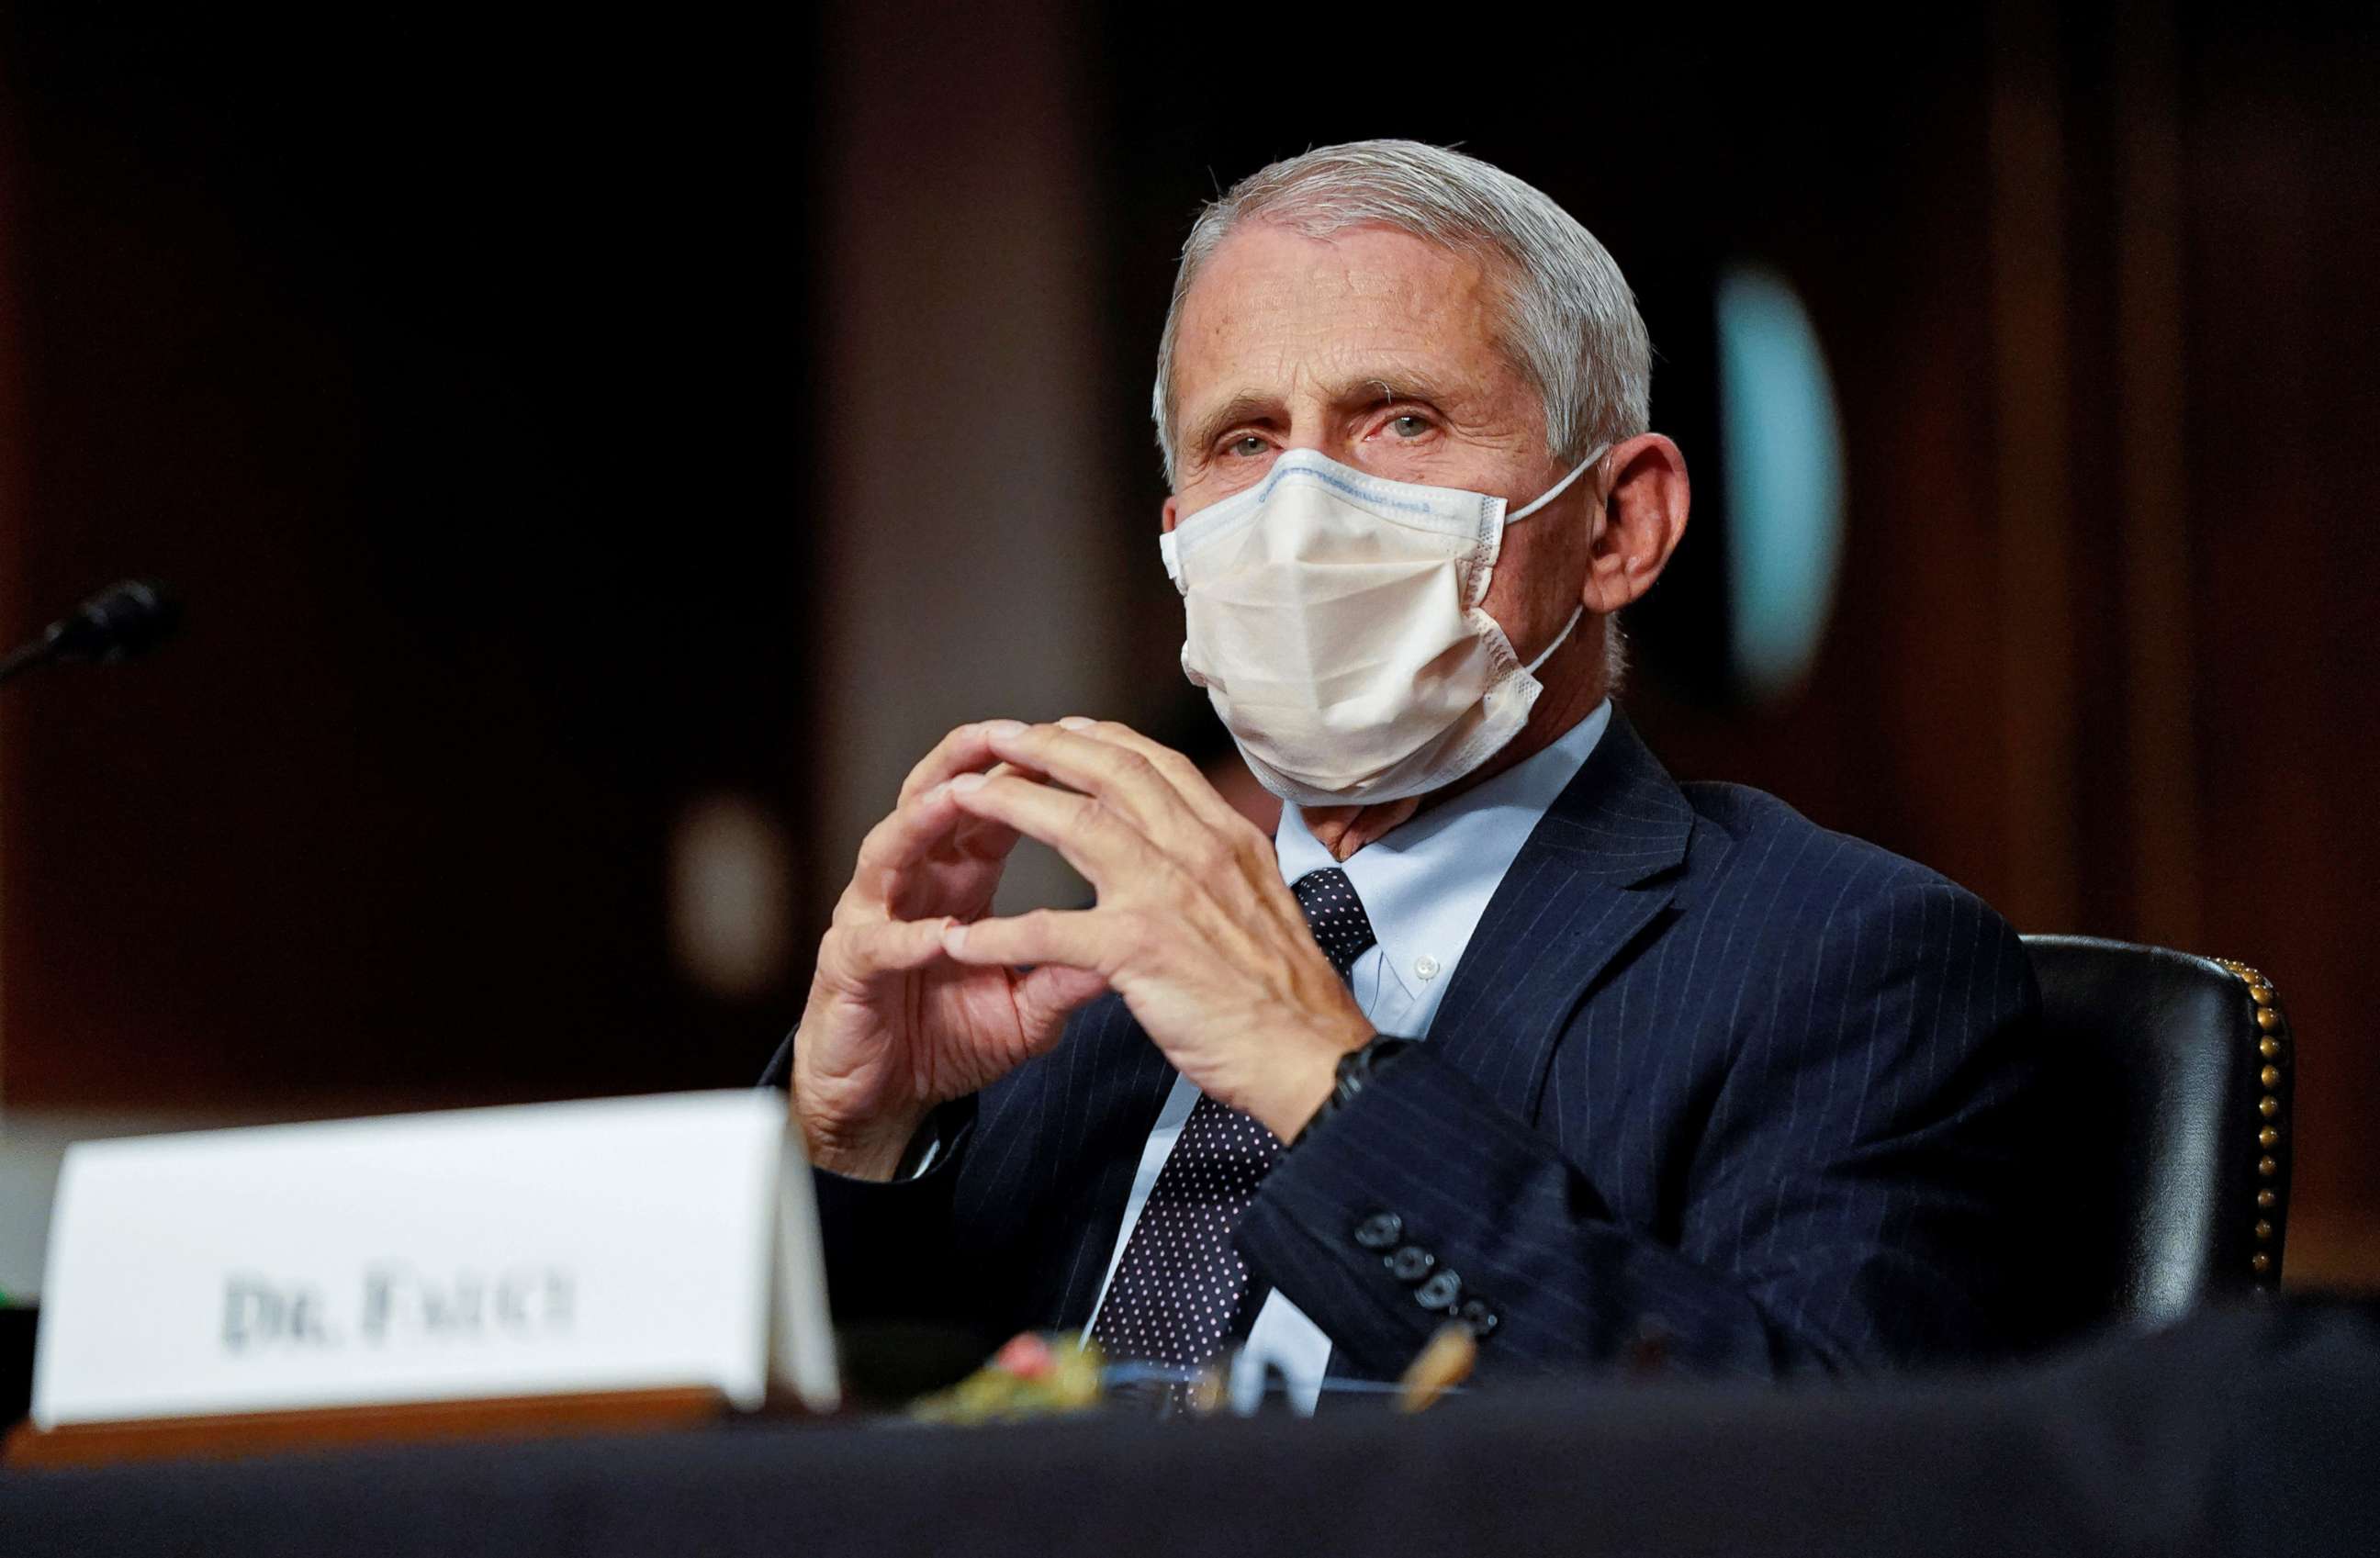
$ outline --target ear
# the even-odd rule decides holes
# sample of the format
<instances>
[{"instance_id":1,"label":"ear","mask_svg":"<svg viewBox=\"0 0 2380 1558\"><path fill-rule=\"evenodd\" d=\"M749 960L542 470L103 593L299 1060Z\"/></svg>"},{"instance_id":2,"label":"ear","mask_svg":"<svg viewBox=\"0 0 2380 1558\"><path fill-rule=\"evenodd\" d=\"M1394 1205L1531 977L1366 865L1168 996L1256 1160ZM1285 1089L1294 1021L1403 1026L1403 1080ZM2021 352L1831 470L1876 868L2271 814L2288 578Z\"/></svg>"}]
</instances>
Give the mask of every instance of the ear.
<instances>
[{"instance_id":1,"label":"ear","mask_svg":"<svg viewBox=\"0 0 2380 1558\"><path fill-rule=\"evenodd\" d=\"M1161 510L1161 531L1171 533L1176 526L1179 521L1179 496L1169 496L1163 502Z\"/></svg>"},{"instance_id":2,"label":"ear","mask_svg":"<svg viewBox=\"0 0 2380 1558\"><path fill-rule=\"evenodd\" d=\"M1581 598L1587 611L1608 616L1633 603L1651 588L1682 538L1688 520L1690 491L1684 459L1674 442L1665 436L1648 433L1620 442L1605 459L1613 475L1597 529L1590 543L1589 562Z\"/></svg>"}]
</instances>

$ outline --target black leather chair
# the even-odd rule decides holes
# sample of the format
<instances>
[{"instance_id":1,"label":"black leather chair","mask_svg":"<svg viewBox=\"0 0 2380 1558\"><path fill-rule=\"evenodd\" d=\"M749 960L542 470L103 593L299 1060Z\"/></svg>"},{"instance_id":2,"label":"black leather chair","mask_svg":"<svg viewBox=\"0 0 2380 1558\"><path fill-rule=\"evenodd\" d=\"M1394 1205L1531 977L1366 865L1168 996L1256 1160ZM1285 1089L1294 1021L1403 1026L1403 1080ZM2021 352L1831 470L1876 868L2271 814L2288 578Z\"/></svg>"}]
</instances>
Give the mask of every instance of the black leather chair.
<instances>
[{"instance_id":1,"label":"black leather chair","mask_svg":"<svg viewBox=\"0 0 2380 1558\"><path fill-rule=\"evenodd\" d=\"M2077 936L2025 936L2041 989L2047 1036L2060 1088L2075 1115L2073 1139L2046 1148L2073 1167L2070 1192L2061 1202L2074 1221L2055 1243L2071 1253L2100 1320L2157 1325L2202 1304L2234 1301L2277 1289L2282 1265L2290 1179L2293 1045L2276 992L2263 974L2245 965L2150 947Z\"/></svg>"}]
</instances>

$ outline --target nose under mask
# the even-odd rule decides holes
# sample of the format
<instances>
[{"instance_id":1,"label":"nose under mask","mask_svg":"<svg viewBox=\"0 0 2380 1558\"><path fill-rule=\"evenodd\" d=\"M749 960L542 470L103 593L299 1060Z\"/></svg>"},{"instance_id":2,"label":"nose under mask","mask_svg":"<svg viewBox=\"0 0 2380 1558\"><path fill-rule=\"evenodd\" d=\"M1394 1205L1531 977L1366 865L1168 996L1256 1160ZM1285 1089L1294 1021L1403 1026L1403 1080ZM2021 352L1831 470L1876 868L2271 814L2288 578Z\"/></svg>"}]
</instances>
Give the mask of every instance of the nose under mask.
<instances>
[{"instance_id":1,"label":"nose under mask","mask_svg":"<svg viewBox=\"0 0 2380 1558\"><path fill-rule=\"evenodd\" d=\"M1546 650L1523 664L1501 628L1482 608L1506 527L1541 511L1602 458L1601 445L1550 489L1516 512L1495 495L1378 479L1305 449L1281 454L1259 484L1187 517L1160 539L1168 572L1184 598L1186 633L1181 661L1192 683L1204 687L1258 780L1282 799L1309 807L1382 802L1429 792L1470 774L1520 733L1542 688L1533 673L1566 641L1585 613L1579 607Z\"/></svg>"}]
</instances>

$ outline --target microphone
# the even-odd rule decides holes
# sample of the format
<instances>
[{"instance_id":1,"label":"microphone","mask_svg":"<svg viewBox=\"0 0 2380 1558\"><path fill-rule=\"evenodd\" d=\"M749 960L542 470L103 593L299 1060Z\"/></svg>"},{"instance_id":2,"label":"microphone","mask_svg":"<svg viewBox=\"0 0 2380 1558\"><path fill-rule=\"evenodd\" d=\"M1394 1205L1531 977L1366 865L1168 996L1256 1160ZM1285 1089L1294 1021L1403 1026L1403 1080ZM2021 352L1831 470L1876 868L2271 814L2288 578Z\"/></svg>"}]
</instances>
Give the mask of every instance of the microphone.
<instances>
[{"instance_id":1,"label":"microphone","mask_svg":"<svg viewBox=\"0 0 2380 1558\"><path fill-rule=\"evenodd\" d=\"M152 650L176 632L181 620L181 602L164 584L152 579L131 579L116 583L92 596L34 639L0 657L0 683L34 668L60 662L110 664Z\"/></svg>"}]
</instances>

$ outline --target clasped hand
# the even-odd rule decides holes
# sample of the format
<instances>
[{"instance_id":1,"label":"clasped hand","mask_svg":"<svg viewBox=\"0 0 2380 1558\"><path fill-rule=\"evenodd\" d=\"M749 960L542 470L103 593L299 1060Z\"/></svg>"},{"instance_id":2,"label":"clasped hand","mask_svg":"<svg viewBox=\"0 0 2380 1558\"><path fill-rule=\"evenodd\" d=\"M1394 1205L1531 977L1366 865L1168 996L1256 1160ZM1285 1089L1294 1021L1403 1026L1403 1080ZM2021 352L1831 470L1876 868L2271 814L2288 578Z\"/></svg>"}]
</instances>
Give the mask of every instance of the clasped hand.
<instances>
[{"instance_id":1,"label":"clasped hand","mask_svg":"<svg viewBox=\"0 0 2380 1558\"><path fill-rule=\"evenodd\" d=\"M1149 1036L1194 1085L1252 1116L1285 1140L1294 1136L1328 1095L1336 1061L1370 1037L1370 1025L1312 937L1267 839L1226 803L1184 757L1119 724L1073 719L1040 726L1000 720L955 729L908 776L895 811L870 831L824 940L795 1048L793 1105L815 1163L847 1175L885 1178L933 1105L978 1090L1057 1043L1069 1012L1108 988L1119 993ZM1021 835L1054 847L1097 890L1096 907L986 919L1005 860Z\"/></svg>"}]
</instances>

